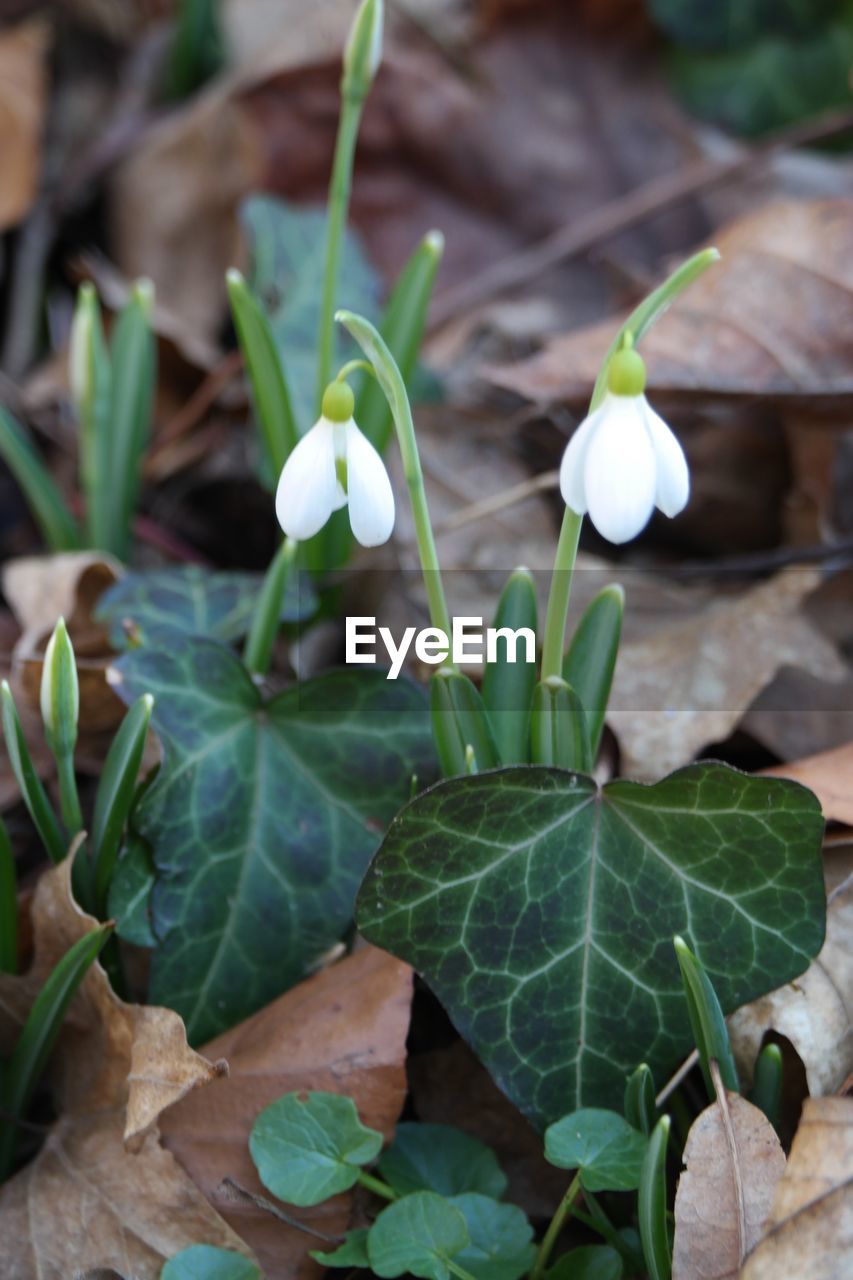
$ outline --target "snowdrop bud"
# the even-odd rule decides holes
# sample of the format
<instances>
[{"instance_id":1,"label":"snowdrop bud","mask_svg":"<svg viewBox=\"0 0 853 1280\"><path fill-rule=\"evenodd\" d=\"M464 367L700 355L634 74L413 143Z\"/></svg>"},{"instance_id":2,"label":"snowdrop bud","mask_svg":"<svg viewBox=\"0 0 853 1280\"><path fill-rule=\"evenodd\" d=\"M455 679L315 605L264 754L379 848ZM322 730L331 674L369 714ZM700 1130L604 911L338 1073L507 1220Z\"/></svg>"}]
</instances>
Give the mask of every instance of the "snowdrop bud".
<instances>
[{"instance_id":1,"label":"snowdrop bud","mask_svg":"<svg viewBox=\"0 0 853 1280\"><path fill-rule=\"evenodd\" d=\"M566 505L580 515L587 512L600 535L618 545L639 535L656 507L671 518L685 508L689 495L689 476L685 455L670 428L649 405L644 394L646 378L644 361L629 345L616 352L608 365L607 393L601 405L580 424L564 453L560 473L560 489Z\"/></svg>"},{"instance_id":2,"label":"snowdrop bud","mask_svg":"<svg viewBox=\"0 0 853 1280\"><path fill-rule=\"evenodd\" d=\"M57 757L71 755L76 744L79 709L79 692L75 655L63 618L60 617L48 643L44 658L40 691L41 713L49 746Z\"/></svg>"},{"instance_id":3,"label":"snowdrop bud","mask_svg":"<svg viewBox=\"0 0 853 1280\"><path fill-rule=\"evenodd\" d=\"M344 54L344 83L355 95L362 96L368 92L381 62L384 19L384 0L362 0L351 27Z\"/></svg>"},{"instance_id":4,"label":"snowdrop bud","mask_svg":"<svg viewBox=\"0 0 853 1280\"><path fill-rule=\"evenodd\" d=\"M93 286L87 283L82 285L78 293L71 329L69 348L69 380L72 399L76 413L82 417L87 411L94 389L95 374L94 367L95 353L94 349L97 318L97 300Z\"/></svg>"}]
</instances>

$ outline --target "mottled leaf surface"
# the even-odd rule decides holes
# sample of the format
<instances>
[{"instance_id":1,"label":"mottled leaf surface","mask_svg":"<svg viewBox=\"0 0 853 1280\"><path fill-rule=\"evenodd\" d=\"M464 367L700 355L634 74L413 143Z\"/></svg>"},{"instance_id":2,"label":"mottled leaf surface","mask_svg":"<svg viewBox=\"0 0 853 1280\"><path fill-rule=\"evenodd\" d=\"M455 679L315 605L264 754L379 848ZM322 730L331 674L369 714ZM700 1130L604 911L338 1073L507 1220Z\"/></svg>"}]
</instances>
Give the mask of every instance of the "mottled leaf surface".
<instances>
[{"instance_id":1,"label":"mottled leaf surface","mask_svg":"<svg viewBox=\"0 0 853 1280\"><path fill-rule=\"evenodd\" d=\"M348 927L359 881L386 825L410 792L412 774L428 777L433 767L424 697L411 682L386 680L384 672L336 672L285 691L267 703L235 655L216 642L175 636L168 650L144 647L127 653L117 664L122 693L129 701L145 690L156 697L152 721L163 745L164 759L159 775L140 803L133 822L151 849L157 877L151 897L151 924L157 943L152 960L150 999L180 1011L194 1040L201 1041L242 1019L299 980Z\"/></svg>"},{"instance_id":2,"label":"mottled leaf surface","mask_svg":"<svg viewBox=\"0 0 853 1280\"><path fill-rule=\"evenodd\" d=\"M262 575L235 571L210 572L197 565L186 565L167 569L127 573L100 598L94 617L109 626L111 644L118 650L127 646L126 622L131 623L143 640L153 641L172 631L230 642L248 632L262 582ZM281 613L282 621L297 621L312 615L318 603L308 573L294 574L288 585Z\"/></svg>"},{"instance_id":3,"label":"mottled leaf surface","mask_svg":"<svg viewBox=\"0 0 853 1280\"><path fill-rule=\"evenodd\" d=\"M675 1066L692 1042L671 937L682 932L705 966L727 1011L803 972L822 944L825 913L820 857L823 822L816 797L797 784L744 775L717 763L690 765L651 787L620 780L599 790L592 778L548 768L514 768L442 782L410 802L393 823L366 876L359 898L358 922L366 937L412 964L423 975L500 1086L532 1121L543 1128L575 1105L621 1106L625 1078L639 1061L646 1061L659 1078Z\"/></svg>"}]
</instances>

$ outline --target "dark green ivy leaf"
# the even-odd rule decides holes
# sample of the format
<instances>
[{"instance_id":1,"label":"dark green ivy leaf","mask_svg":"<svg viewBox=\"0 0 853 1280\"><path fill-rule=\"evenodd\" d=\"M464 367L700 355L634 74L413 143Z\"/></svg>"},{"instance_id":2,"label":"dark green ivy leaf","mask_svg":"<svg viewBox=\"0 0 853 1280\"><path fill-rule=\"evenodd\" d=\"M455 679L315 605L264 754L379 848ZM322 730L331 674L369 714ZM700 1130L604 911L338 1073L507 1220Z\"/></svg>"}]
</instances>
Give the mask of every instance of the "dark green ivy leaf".
<instances>
[{"instance_id":1,"label":"dark green ivy leaf","mask_svg":"<svg viewBox=\"0 0 853 1280\"><path fill-rule=\"evenodd\" d=\"M592 778L545 767L514 768L442 782L411 801L394 821L363 882L357 916L364 936L407 961L422 974L501 1088L541 1129L565 1113L567 1104L621 1107L625 1079L639 1060L664 1079L690 1048L690 1026L671 938L680 931L703 962L727 1012L803 973L822 945L826 910L820 856L823 822L817 798L797 783L745 775L714 762L685 767L652 787L619 780L599 790Z\"/></svg>"},{"instance_id":2,"label":"dark green ivy leaf","mask_svg":"<svg viewBox=\"0 0 853 1280\"><path fill-rule=\"evenodd\" d=\"M127 647L128 639L124 624L129 621L144 642L153 641L171 631L229 642L239 638L248 632L262 582L262 575L239 572L210 572L194 564L159 570L128 572L100 598L94 615L96 620L109 626L111 646L119 650ZM282 621L298 621L311 616L317 608L317 598L308 573L298 573L289 582L281 614Z\"/></svg>"},{"instance_id":3,"label":"dark green ivy leaf","mask_svg":"<svg viewBox=\"0 0 853 1280\"><path fill-rule=\"evenodd\" d=\"M266 702L234 653L213 641L174 636L168 650L143 647L127 653L117 663L121 694L131 701L140 690L154 694L153 725L164 747L163 767L135 811L134 824L151 849L157 878L151 897L151 924L157 944L153 954L149 998L180 1011L192 1040L199 1043L240 1020L298 981L349 926L359 880L384 828L411 790L411 776L428 777L434 767L424 695L410 681L388 681L381 671L336 672L289 689Z\"/></svg>"}]
</instances>

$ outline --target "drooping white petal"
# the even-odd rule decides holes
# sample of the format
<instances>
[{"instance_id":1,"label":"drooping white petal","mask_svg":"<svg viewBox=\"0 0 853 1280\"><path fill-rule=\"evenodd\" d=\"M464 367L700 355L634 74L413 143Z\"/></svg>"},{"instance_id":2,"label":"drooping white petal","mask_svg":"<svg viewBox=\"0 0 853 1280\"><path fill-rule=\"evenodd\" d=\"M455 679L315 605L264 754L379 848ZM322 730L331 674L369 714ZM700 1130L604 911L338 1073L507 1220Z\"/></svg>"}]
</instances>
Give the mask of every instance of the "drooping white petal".
<instances>
[{"instance_id":1,"label":"drooping white petal","mask_svg":"<svg viewBox=\"0 0 853 1280\"><path fill-rule=\"evenodd\" d=\"M598 423L607 404L607 398L599 408L585 419L575 431L564 452L560 469L560 488L563 499L567 506L580 515L585 514L587 507L584 484L584 466L587 448Z\"/></svg>"},{"instance_id":2,"label":"drooping white petal","mask_svg":"<svg viewBox=\"0 0 853 1280\"><path fill-rule=\"evenodd\" d=\"M656 461L656 483L655 504L667 517L673 517L683 510L688 503L690 487L688 467L684 453L676 437L664 421L643 398L642 403L644 421L652 443Z\"/></svg>"},{"instance_id":3,"label":"drooping white petal","mask_svg":"<svg viewBox=\"0 0 853 1280\"><path fill-rule=\"evenodd\" d=\"M347 426L347 485L350 521L353 533L360 544L366 547L378 546L387 541L393 529L395 514L394 496L388 473L378 452L351 419Z\"/></svg>"},{"instance_id":4,"label":"drooping white petal","mask_svg":"<svg viewBox=\"0 0 853 1280\"><path fill-rule=\"evenodd\" d=\"M336 494L337 482L335 464L334 425L321 417L294 447L282 470L276 493L276 515L285 534L300 541L310 538L322 528L336 507Z\"/></svg>"},{"instance_id":5,"label":"drooping white petal","mask_svg":"<svg viewBox=\"0 0 853 1280\"><path fill-rule=\"evenodd\" d=\"M649 519L655 503L656 467L654 450L642 416L639 397L610 396L602 407L603 411L585 451L584 470L584 491L591 521L601 535L614 544L626 542L639 534Z\"/></svg>"}]
</instances>

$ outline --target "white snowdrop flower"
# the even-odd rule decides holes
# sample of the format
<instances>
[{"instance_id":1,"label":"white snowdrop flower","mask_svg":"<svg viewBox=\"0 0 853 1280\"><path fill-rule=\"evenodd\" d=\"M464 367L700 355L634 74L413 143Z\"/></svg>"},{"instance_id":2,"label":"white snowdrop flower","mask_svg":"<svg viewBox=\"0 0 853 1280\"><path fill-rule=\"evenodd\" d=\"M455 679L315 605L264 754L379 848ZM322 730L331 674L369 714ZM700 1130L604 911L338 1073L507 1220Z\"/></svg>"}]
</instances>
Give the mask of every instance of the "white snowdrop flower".
<instances>
[{"instance_id":1,"label":"white snowdrop flower","mask_svg":"<svg viewBox=\"0 0 853 1280\"><path fill-rule=\"evenodd\" d=\"M655 507L671 518L684 509L689 498L689 476L685 456L673 432L645 400L645 363L636 351L627 347L613 355L608 370L608 391L603 403L580 424L565 450L560 470L560 489L566 505L579 514L588 512L593 525L604 538L617 545L635 537L643 530Z\"/></svg>"},{"instance_id":2,"label":"white snowdrop flower","mask_svg":"<svg viewBox=\"0 0 853 1280\"><path fill-rule=\"evenodd\" d=\"M348 504L352 533L362 546L371 547L387 542L393 529L395 510L393 491L385 466L378 452L362 433L353 419L354 399L352 391L345 382L332 382L324 393L320 418L295 446L281 471L276 494L276 514L284 533L299 541L307 540L323 527L333 512Z\"/></svg>"}]
</instances>

